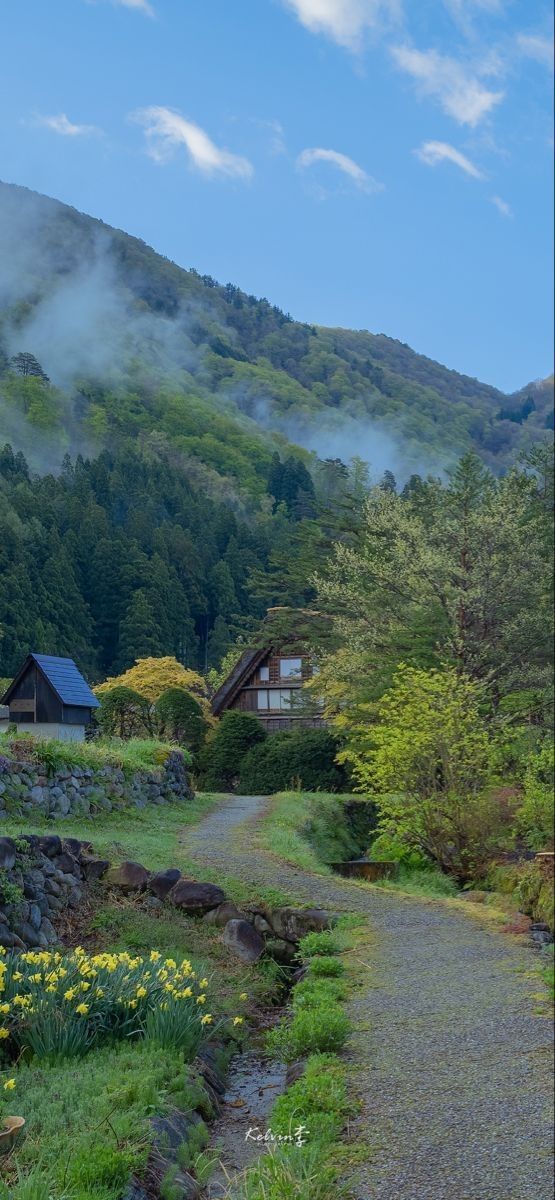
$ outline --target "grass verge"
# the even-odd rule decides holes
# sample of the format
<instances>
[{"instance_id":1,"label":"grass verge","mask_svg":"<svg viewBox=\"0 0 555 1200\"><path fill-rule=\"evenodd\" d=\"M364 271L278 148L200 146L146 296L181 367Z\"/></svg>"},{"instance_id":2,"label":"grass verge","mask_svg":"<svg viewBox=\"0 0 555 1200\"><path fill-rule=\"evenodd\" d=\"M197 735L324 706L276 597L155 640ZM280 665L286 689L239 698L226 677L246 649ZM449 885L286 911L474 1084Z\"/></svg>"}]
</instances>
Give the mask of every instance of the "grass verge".
<instances>
[{"instance_id":1,"label":"grass verge","mask_svg":"<svg viewBox=\"0 0 555 1200\"><path fill-rule=\"evenodd\" d=\"M327 1200L333 1195L337 1200L350 1194L341 1178L346 1168L346 1147L342 1141L347 1124L360 1107L349 1092L346 1068L338 1053L346 1042L351 1027L343 1007L350 991L358 983L357 972L348 953L357 943L357 930L365 923L362 918L347 916L340 919L333 933L310 934L300 942L300 955L306 969L302 979L292 990L290 1010L282 1022L266 1035L269 1053L285 1062L305 1062L302 1074L275 1103L271 1116L272 1149L266 1153L231 1186L227 1200Z\"/></svg>"}]
</instances>

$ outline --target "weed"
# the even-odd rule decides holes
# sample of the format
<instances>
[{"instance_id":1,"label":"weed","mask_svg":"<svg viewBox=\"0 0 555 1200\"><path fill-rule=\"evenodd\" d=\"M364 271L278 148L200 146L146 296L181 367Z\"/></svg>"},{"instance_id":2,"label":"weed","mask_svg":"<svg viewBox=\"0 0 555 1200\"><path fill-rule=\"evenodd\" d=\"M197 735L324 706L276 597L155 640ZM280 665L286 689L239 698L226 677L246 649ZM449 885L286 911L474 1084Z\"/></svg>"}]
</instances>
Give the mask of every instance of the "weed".
<instances>
[{"instance_id":1,"label":"weed","mask_svg":"<svg viewBox=\"0 0 555 1200\"><path fill-rule=\"evenodd\" d=\"M326 1163L320 1146L285 1147L262 1156L257 1166L246 1174L228 1194L230 1200L329 1200L332 1195L338 1200L341 1194L337 1181L337 1171Z\"/></svg>"},{"instance_id":2,"label":"weed","mask_svg":"<svg viewBox=\"0 0 555 1200\"><path fill-rule=\"evenodd\" d=\"M299 941L299 955L303 960L310 959L315 956L329 956L339 953L341 947L337 938L331 931L323 931L318 933L314 932L309 933Z\"/></svg>"},{"instance_id":3,"label":"weed","mask_svg":"<svg viewBox=\"0 0 555 1200\"><path fill-rule=\"evenodd\" d=\"M336 1052L342 1048L350 1031L350 1023L340 1007L335 1004L328 1007L320 1006L298 1009L291 1020L271 1030L267 1036L268 1051L276 1058L286 1062L292 1062L310 1053L321 1052Z\"/></svg>"},{"instance_id":4,"label":"weed","mask_svg":"<svg viewBox=\"0 0 555 1200\"><path fill-rule=\"evenodd\" d=\"M326 955L315 956L309 960L308 967L308 977L330 977L339 977L345 973L345 967L340 959Z\"/></svg>"}]
</instances>

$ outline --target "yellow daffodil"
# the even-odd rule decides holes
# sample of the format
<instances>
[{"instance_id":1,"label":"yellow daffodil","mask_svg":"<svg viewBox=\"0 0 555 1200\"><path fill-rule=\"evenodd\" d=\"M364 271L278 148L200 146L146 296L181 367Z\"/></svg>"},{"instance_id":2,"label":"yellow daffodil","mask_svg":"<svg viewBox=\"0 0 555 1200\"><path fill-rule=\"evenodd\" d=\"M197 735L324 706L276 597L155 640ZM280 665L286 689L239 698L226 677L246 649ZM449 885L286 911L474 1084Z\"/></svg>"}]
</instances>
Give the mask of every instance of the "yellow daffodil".
<instances>
[{"instance_id":1,"label":"yellow daffodil","mask_svg":"<svg viewBox=\"0 0 555 1200\"><path fill-rule=\"evenodd\" d=\"M209 982L207 978L203 979L199 981L199 986L201 989L205 989L209 986Z\"/></svg>"},{"instance_id":2,"label":"yellow daffodil","mask_svg":"<svg viewBox=\"0 0 555 1200\"><path fill-rule=\"evenodd\" d=\"M5 1091L11 1091L15 1089L16 1085L15 1077L4 1081L3 1087Z\"/></svg>"},{"instance_id":3,"label":"yellow daffodil","mask_svg":"<svg viewBox=\"0 0 555 1200\"><path fill-rule=\"evenodd\" d=\"M248 998L248 994L245 992L244 992L240 994L239 999L242 1001L246 1001Z\"/></svg>"},{"instance_id":4,"label":"yellow daffodil","mask_svg":"<svg viewBox=\"0 0 555 1200\"><path fill-rule=\"evenodd\" d=\"M204 1004L206 1001L206 995L204 994L200 994L197 998L197 1004Z\"/></svg>"},{"instance_id":5,"label":"yellow daffodil","mask_svg":"<svg viewBox=\"0 0 555 1200\"><path fill-rule=\"evenodd\" d=\"M3 1039L7 1039L10 1036L9 1031L6 1027L0 1027L0 1039L5 1040Z\"/></svg>"},{"instance_id":6,"label":"yellow daffodil","mask_svg":"<svg viewBox=\"0 0 555 1200\"><path fill-rule=\"evenodd\" d=\"M243 1022L243 1018L239 1016L237 1016L233 1018L233 1024L234 1026L238 1026L242 1024Z\"/></svg>"},{"instance_id":7,"label":"yellow daffodil","mask_svg":"<svg viewBox=\"0 0 555 1200\"><path fill-rule=\"evenodd\" d=\"M84 1003L80 1003L76 1008L76 1012L81 1015L86 1015L89 1010L89 1005Z\"/></svg>"},{"instance_id":8,"label":"yellow daffodil","mask_svg":"<svg viewBox=\"0 0 555 1200\"><path fill-rule=\"evenodd\" d=\"M203 1025L207 1025L213 1023L213 1019L212 1015L208 1014L205 1014L201 1019L201 1024Z\"/></svg>"}]
</instances>

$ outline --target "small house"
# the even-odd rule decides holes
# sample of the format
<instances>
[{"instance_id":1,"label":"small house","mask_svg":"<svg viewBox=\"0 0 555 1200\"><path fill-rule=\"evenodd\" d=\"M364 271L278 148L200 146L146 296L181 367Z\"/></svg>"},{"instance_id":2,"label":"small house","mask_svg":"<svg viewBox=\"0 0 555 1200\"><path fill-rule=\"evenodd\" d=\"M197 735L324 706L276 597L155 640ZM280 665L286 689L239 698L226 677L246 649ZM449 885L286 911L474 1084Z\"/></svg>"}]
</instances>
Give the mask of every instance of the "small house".
<instances>
[{"instance_id":1,"label":"small house","mask_svg":"<svg viewBox=\"0 0 555 1200\"><path fill-rule=\"evenodd\" d=\"M273 647L266 646L258 649L247 649L213 697L212 710L215 716L220 716L226 711L231 709L252 713L261 721L267 733L274 733L307 726L321 728L325 722L314 701L310 702L306 692L302 692L303 684L312 677L314 670L310 656L302 647L297 647L294 652L281 652Z\"/></svg>"},{"instance_id":2,"label":"small house","mask_svg":"<svg viewBox=\"0 0 555 1200\"><path fill-rule=\"evenodd\" d=\"M66 741L82 741L85 737L85 728L91 722L93 710L99 707L98 701L72 659L30 653L2 698L0 702L8 707L10 723L15 723L19 731Z\"/></svg>"}]
</instances>

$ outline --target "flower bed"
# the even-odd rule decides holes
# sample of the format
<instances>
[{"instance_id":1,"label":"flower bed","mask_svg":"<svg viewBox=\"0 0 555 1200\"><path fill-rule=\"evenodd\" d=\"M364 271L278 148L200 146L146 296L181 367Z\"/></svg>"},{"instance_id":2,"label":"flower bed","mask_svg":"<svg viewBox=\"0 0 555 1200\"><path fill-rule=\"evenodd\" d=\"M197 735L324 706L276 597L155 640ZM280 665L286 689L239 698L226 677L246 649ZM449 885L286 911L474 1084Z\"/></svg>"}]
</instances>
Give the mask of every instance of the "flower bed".
<instances>
[{"instance_id":1,"label":"flower bed","mask_svg":"<svg viewBox=\"0 0 555 1200\"><path fill-rule=\"evenodd\" d=\"M159 951L153 950L148 958L122 953L102 953L91 956L79 947L70 953L31 951L17 955L4 953L0 958L0 1034L1 1052L14 1060L27 1048L40 1060L52 1062L83 1054L103 1042L124 1039L147 1039L164 1048L171 1046L181 1049L187 1061L192 1061L213 1018L206 1010L208 979L198 980L189 960L163 959ZM232 1023L240 1024L243 1018L235 1016Z\"/></svg>"}]
</instances>

